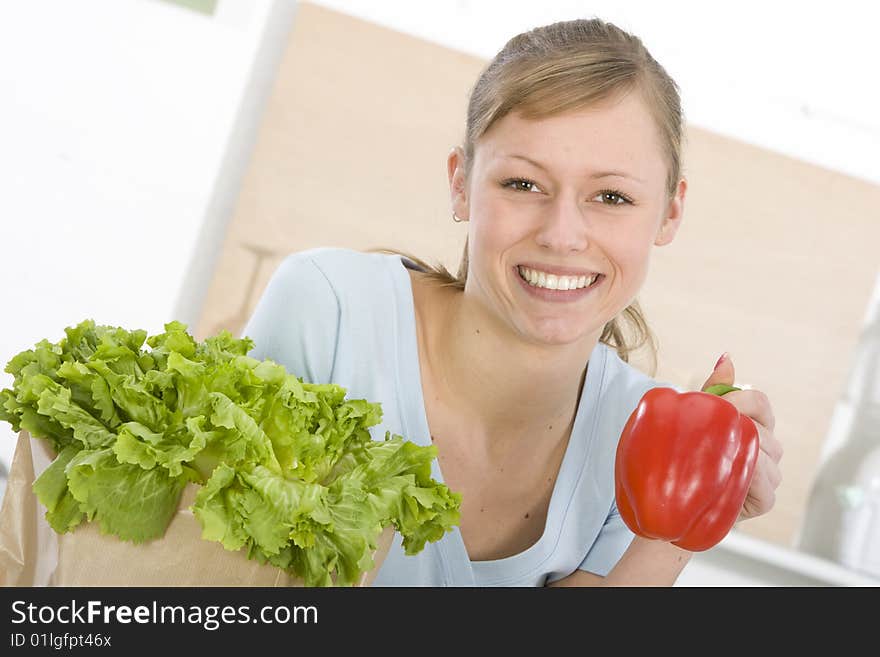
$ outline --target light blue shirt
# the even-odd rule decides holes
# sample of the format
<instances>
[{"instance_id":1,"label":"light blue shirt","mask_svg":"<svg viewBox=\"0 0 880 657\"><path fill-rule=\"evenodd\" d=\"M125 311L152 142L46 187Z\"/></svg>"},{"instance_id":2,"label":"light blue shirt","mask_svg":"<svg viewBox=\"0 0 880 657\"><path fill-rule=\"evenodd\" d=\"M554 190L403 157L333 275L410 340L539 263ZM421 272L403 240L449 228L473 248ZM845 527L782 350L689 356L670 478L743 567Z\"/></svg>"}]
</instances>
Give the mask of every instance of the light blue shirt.
<instances>
[{"instance_id":1,"label":"light blue shirt","mask_svg":"<svg viewBox=\"0 0 880 657\"><path fill-rule=\"evenodd\" d=\"M307 382L337 384L347 389L347 398L381 403L383 421L370 429L374 439L383 439L386 429L422 446L432 444L422 393L412 285L406 267L418 269L414 263L398 255L362 252L343 248L316 248L289 255L274 274L242 334L256 341L251 356L260 359L270 358ZM374 581L374 586L540 586L580 569L604 576L614 566L634 537L617 512L614 494L614 461L618 438L629 416L646 390L662 385L621 360L613 349L599 342L591 355L571 435L551 497L544 532L536 543L514 556L488 561L470 561L458 527L414 556L405 556L398 533ZM444 481L436 458L431 465L434 479Z\"/></svg>"}]
</instances>

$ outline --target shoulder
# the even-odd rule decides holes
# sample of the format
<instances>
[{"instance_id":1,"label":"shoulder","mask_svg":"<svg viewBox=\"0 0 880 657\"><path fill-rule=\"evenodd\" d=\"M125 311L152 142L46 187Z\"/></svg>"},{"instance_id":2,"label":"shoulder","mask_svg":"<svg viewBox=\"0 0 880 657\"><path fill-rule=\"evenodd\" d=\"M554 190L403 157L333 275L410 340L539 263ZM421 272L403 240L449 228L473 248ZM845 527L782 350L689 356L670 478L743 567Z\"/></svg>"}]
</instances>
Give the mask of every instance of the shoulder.
<instances>
[{"instance_id":1,"label":"shoulder","mask_svg":"<svg viewBox=\"0 0 880 657\"><path fill-rule=\"evenodd\" d=\"M371 270L377 266L370 254L350 249L323 247L295 252L285 257L271 277L242 333L255 342L250 355L259 359L270 358L312 382L323 382L332 379L342 317L352 313L351 306L353 302L364 303L355 287L368 278Z\"/></svg>"},{"instance_id":2,"label":"shoulder","mask_svg":"<svg viewBox=\"0 0 880 657\"><path fill-rule=\"evenodd\" d=\"M398 257L391 254L361 251L343 247L320 247L304 250L287 256L280 266L276 275L291 280L294 285L300 277L306 277L309 282L326 291L332 291L337 303L341 305L358 307L378 297L387 296L387 287L393 284L393 275L394 267L400 267Z\"/></svg>"},{"instance_id":3,"label":"shoulder","mask_svg":"<svg viewBox=\"0 0 880 657\"><path fill-rule=\"evenodd\" d=\"M362 345L375 345L380 322L384 323L399 312L400 299L404 299L400 274L403 270L397 256L378 252L367 252L338 247L318 247L295 252L285 257L271 277L243 331L256 344L250 355L256 358L271 358L312 382L326 382L334 378L338 359L348 359L353 351L368 354L373 352Z\"/></svg>"},{"instance_id":4,"label":"shoulder","mask_svg":"<svg viewBox=\"0 0 880 657\"><path fill-rule=\"evenodd\" d=\"M338 247L320 247L299 251L286 256L274 272L263 294L262 304L276 310L301 314L305 308L311 318L321 317L325 319L350 312L357 312L387 296L387 287L391 282L389 263L392 256Z\"/></svg>"},{"instance_id":5,"label":"shoulder","mask_svg":"<svg viewBox=\"0 0 880 657\"><path fill-rule=\"evenodd\" d=\"M349 255L332 253L337 249L318 248L300 251L287 255L274 271L263 291L246 330L254 331L255 323L260 322L266 327L277 326L280 331L288 327L291 322L309 320L313 322L317 320L325 322L339 314L339 296L337 290L344 277L336 274L339 267L329 265L345 258ZM330 276L327 272L335 274Z\"/></svg>"}]
</instances>

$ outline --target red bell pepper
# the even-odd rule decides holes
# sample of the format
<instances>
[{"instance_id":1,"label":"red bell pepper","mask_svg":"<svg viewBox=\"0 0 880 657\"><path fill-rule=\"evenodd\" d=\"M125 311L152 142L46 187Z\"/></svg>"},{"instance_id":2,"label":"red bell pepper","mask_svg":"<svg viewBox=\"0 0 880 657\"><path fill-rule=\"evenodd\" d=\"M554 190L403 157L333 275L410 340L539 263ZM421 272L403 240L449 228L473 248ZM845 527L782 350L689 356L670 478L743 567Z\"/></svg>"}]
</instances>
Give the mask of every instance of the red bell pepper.
<instances>
[{"instance_id":1,"label":"red bell pepper","mask_svg":"<svg viewBox=\"0 0 880 657\"><path fill-rule=\"evenodd\" d=\"M650 390L643 396L624 427L617 447L615 465L615 487L617 506L622 518L631 531L640 536L668 541L688 551L703 551L715 545L725 537L738 518L754 473L759 448L758 431L753 421L720 396L736 388L729 386L713 386L703 392L678 392L672 389L659 387Z\"/></svg>"}]
</instances>

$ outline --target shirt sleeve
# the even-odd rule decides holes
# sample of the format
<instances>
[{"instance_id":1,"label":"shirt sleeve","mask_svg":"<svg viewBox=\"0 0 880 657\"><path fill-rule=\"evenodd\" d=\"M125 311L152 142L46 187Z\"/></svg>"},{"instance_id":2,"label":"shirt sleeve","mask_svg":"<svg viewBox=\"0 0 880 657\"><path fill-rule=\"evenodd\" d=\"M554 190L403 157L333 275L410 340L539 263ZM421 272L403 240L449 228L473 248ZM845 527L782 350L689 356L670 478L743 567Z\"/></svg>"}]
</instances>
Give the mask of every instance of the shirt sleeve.
<instances>
[{"instance_id":1,"label":"shirt sleeve","mask_svg":"<svg viewBox=\"0 0 880 657\"><path fill-rule=\"evenodd\" d=\"M605 577L617 563L635 536L622 520L615 503L610 512L596 540L591 547L587 555L578 568Z\"/></svg>"},{"instance_id":2,"label":"shirt sleeve","mask_svg":"<svg viewBox=\"0 0 880 657\"><path fill-rule=\"evenodd\" d=\"M340 313L339 300L332 284L307 250L288 256L275 271L249 320L240 334L255 341L249 355L260 360L270 359L282 365L292 374L310 383L331 383L336 350Z\"/></svg>"}]
</instances>

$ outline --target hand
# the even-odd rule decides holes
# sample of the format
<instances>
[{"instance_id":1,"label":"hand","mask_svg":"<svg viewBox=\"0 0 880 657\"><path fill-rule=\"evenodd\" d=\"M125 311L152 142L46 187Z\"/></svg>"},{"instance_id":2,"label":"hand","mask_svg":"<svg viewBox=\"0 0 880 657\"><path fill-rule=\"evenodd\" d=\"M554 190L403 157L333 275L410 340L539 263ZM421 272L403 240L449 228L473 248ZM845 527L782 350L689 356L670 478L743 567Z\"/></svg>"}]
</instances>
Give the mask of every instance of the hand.
<instances>
[{"instance_id":1,"label":"hand","mask_svg":"<svg viewBox=\"0 0 880 657\"><path fill-rule=\"evenodd\" d=\"M754 475L738 520L752 518L765 514L771 510L775 503L775 492L782 479L779 463L783 454L783 446L774 434L775 420L770 402L766 394L757 390L751 389L730 392L722 396L737 408L741 414L748 416L753 420L758 431L760 448ZM734 385L735 370L731 359L726 354L700 389L705 390L710 386L718 384Z\"/></svg>"}]
</instances>

